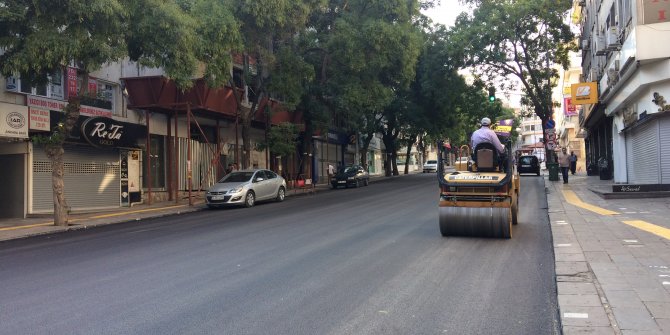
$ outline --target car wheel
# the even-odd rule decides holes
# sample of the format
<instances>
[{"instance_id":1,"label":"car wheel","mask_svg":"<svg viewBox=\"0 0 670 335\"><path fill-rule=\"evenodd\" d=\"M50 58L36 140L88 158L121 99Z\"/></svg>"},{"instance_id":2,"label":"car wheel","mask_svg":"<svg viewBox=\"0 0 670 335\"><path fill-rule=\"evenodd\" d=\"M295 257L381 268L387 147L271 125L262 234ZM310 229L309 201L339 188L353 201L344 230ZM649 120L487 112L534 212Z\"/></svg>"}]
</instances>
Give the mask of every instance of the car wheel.
<instances>
[{"instance_id":1,"label":"car wheel","mask_svg":"<svg viewBox=\"0 0 670 335\"><path fill-rule=\"evenodd\" d=\"M252 191L248 191L245 197L244 206L248 208L251 207L253 207L255 203L255 195Z\"/></svg>"},{"instance_id":2,"label":"car wheel","mask_svg":"<svg viewBox=\"0 0 670 335\"><path fill-rule=\"evenodd\" d=\"M358 188L360 187L360 181L361 180L357 179L355 181L355 187Z\"/></svg>"},{"instance_id":3,"label":"car wheel","mask_svg":"<svg viewBox=\"0 0 670 335\"><path fill-rule=\"evenodd\" d=\"M365 179L364 182L364 186L368 186L369 184L369 179Z\"/></svg>"},{"instance_id":4,"label":"car wheel","mask_svg":"<svg viewBox=\"0 0 670 335\"><path fill-rule=\"evenodd\" d=\"M285 197L285 191L284 187L280 187L277 194L276 200L277 202L281 202L284 201Z\"/></svg>"},{"instance_id":5,"label":"car wheel","mask_svg":"<svg viewBox=\"0 0 670 335\"><path fill-rule=\"evenodd\" d=\"M537 176L540 176L540 171L539 168L536 172Z\"/></svg>"}]
</instances>

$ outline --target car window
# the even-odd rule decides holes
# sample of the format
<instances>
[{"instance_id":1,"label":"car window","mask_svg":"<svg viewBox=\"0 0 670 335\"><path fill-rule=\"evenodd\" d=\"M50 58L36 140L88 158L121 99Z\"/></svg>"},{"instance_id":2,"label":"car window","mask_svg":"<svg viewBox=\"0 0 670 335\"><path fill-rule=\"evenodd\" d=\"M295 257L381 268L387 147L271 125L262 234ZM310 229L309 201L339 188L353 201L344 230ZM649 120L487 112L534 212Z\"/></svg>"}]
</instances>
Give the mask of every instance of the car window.
<instances>
[{"instance_id":1,"label":"car window","mask_svg":"<svg viewBox=\"0 0 670 335\"><path fill-rule=\"evenodd\" d=\"M257 171L255 176L254 179L254 180L258 180L260 178L267 179L265 172L262 170L258 170L260 171Z\"/></svg>"},{"instance_id":2,"label":"car window","mask_svg":"<svg viewBox=\"0 0 670 335\"><path fill-rule=\"evenodd\" d=\"M219 181L222 183L225 182L245 182L250 180L253 175L253 172L247 171L245 172L233 172L227 175Z\"/></svg>"},{"instance_id":3,"label":"car window","mask_svg":"<svg viewBox=\"0 0 670 335\"><path fill-rule=\"evenodd\" d=\"M437 161L435 160L429 160L428 159L427 164L437 164Z\"/></svg>"},{"instance_id":4,"label":"car window","mask_svg":"<svg viewBox=\"0 0 670 335\"><path fill-rule=\"evenodd\" d=\"M266 170L264 170L265 174L268 180L269 179L273 179L277 177L277 174L272 171Z\"/></svg>"},{"instance_id":5,"label":"car window","mask_svg":"<svg viewBox=\"0 0 670 335\"><path fill-rule=\"evenodd\" d=\"M522 157L520 158L520 162L523 164L532 164L533 162L533 157L528 157L527 155L526 157Z\"/></svg>"}]
</instances>

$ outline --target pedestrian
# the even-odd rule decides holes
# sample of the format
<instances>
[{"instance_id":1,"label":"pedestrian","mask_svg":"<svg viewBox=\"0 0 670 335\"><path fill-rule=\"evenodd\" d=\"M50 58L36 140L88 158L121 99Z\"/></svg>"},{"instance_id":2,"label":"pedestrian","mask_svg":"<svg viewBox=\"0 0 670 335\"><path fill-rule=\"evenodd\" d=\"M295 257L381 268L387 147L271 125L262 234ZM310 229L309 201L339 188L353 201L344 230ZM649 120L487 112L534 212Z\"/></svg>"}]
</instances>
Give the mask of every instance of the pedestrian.
<instances>
[{"instance_id":1,"label":"pedestrian","mask_svg":"<svg viewBox=\"0 0 670 335\"><path fill-rule=\"evenodd\" d=\"M226 174L230 174L233 170L234 169L233 167L233 163L229 163L226 169Z\"/></svg>"},{"instance_id":2,"label":"pedestrian","mask_svg":"<svg viewBox=\"0 0 670 335\"><path fill-rule=\"evenodd\" d=\"M570 157L567 153L567 149L566 148L562 148L561 152L558 156L558 160L559 166L561 170L563 178L563 183L566 184L568 183L568 170L570 166Z\"/></svg>"},{"instance_id":3,"label":"pedestrian","mask_svg":"<svg viewBox=\"0 0 670 335\"><path fill-rule=\"evenodd\" d=\"M571 151L570 160L570 170L572 175L575 175L576 169L577 160L577 156L575 155L574 151Z\"/></svg>"},{"instance_id":4,"label":"pedestrian","mask_svg":"<svg viewBox=\"0 0 670 335\"><path fill-rule=\"evenodd\" d=\"M335 169L334 167L330 162L327 167L328 179L330 180L335 174Z\"/></svg>"}]
</instances>

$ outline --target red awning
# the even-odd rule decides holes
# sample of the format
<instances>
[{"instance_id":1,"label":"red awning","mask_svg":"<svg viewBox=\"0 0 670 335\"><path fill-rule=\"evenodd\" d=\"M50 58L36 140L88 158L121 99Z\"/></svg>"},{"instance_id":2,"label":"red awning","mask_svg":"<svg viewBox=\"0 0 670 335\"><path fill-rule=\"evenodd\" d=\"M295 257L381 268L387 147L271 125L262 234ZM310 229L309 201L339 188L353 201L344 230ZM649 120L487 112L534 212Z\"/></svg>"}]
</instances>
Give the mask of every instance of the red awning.
<instances>
[{"instance_id":1,"label":"red awning","mask_svg":"<svg viewBox=\"0 0 670 335\"><path fill-rule=\"evenodd\" d=\"M194 85L189 89L183 92L177 88L173 81L163 76L151 76L147 77L137 77L121 78L129 95L129 108L149 110L153 112L168 113L185 110L188 103L192 111L199 112L209 112L232 117L236 116L236 103L232 88L227 86L220 88L212 88L208 87L203 79L195 80Z\"/></svg>"}]
</instances>

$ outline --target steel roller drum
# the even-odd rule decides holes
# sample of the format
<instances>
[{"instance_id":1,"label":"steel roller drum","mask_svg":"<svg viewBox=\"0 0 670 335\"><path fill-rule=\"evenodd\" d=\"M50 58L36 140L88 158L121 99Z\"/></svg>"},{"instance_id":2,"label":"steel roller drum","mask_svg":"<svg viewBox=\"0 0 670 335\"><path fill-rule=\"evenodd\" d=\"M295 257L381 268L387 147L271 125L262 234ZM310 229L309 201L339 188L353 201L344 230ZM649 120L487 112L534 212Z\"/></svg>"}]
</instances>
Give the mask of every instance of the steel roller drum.
<instances>
[{"instance_id":1,"label":"steel roller drum","mask_svg":"<svg viewBox=\"0 0 670 335\"><path fill-rule=\"evenodd\" d=\"M439 216L440 230L443 236L465 236L482 237L505 238L511 238L511 213L510 208L488 207L457 207L441 206L439 209Z\"/></svg>"}]
</instances>

